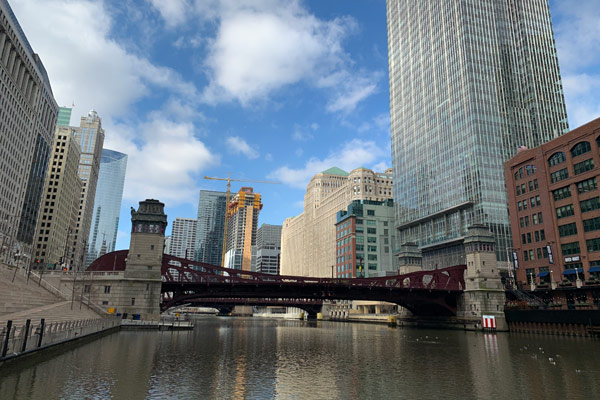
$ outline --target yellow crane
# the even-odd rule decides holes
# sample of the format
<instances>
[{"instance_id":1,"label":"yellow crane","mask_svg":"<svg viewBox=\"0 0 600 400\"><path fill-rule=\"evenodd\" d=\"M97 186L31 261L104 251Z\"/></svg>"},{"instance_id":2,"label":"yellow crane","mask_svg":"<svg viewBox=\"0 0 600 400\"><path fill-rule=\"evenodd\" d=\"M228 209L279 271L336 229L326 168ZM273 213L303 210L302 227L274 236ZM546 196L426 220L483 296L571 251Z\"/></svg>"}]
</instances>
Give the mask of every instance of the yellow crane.
<instances>
[{"instance_id":1,"label":"yellow crane","mask_svg":"<svg viewBox=\"0 0 600 400\"><path fill-rule=\"evenodd\" d=\"M226 200L226 208L224 226L224 232L222 252L222 261L221 266L225 266L225 259L226 247L228 224L228 214L227 209L229 205L231 183L232 181L237 182L264 183L262 184L281 184L281 182L260 180L242 179L232 179L229 171L227 178L210 177L206 176L203 178L209 180L214 180L227 181Z\"/></svg>"}]
</instances>

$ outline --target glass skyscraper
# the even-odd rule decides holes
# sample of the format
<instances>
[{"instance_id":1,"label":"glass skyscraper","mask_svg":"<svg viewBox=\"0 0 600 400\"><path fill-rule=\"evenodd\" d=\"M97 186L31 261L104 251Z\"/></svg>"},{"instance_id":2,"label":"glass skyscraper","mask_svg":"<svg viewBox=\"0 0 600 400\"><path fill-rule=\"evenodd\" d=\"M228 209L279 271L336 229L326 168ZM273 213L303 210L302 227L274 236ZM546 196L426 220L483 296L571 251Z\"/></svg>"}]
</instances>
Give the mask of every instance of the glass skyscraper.
<instances>
[{"instance_id":1,"label":"glass skyscraper","mask_svg":"<svg viewBox=\"0 0 600 400\"><path fill-rule=\"evenodd\" d=\"M115 250L124 183L127 164L127 155L113 150L106 149L102 149L100 166L94 201L94 205L90 232L88 242L89 243L86 258L86 266L89 266L95 259L101 255Z\"/></svg>"},{"instance_id":2,"label":"glass skyscraper","mask_svg":"<svg viewBox=\"0 0 600 400\"><path fill-rule=\"evenodd\" d=\"M195 257L195 261L204 262L213 265L222 266L222 257L226 203L226 193L224 192L201 190L199 195Z\"/></svg>"},{"instance_id":3,"label":"glass skyscraper","mask_svg":"<svg viewBox=\"0 0 600 400\"><path fill-rule=\"evenodd\" d=\"M462 238L471 224L486 224L496 237L498 260L506 260L511 240L502 164L516 153L519 146L535 147L569 131L549 8L547 0L387 0L392 157L394 181L395 214L399 243L415 242L423 251L425 269L464 263Z\"/></svg>"}]
</instances>

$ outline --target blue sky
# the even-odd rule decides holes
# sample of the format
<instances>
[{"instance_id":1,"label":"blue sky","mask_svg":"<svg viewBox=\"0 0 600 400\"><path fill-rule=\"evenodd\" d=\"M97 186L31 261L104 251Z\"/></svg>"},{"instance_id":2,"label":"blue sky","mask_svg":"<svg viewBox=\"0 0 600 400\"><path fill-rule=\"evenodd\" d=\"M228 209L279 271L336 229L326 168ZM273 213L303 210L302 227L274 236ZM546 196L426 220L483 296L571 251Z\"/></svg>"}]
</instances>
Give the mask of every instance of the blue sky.
<instances>
[{"instance_id":1,"label":"blue sky","mask_svg":"<svg viewBox=\"0 0 600 400\"><path fill-rule=\"evenodd\" d=\"M300 214L306 184L311 176L334 165L349 170L361 166L381 170L391 166L390 155L386 16L385 0L317 0L293 1L271 0L96 0L80 1L58 0L9 0L34 50L39 53L48 72L57 102L65 107L75 103L71 124L94 107L102 118L106 134L105 147L129 154L117 249L129 247L130 207L147 197L163 200L170 222L176 217L196 217L198 189L225 190L225 183L203 180L203 175L225 177L229 171L234 179L281 180L281 185L253 185L264 197L260 223L281 224L286 217ZM550 0L571 129L600 116L600 5L597 0ZM238 190L241 184L233 183L232 190Z\"/></svg>"}]
</instances>

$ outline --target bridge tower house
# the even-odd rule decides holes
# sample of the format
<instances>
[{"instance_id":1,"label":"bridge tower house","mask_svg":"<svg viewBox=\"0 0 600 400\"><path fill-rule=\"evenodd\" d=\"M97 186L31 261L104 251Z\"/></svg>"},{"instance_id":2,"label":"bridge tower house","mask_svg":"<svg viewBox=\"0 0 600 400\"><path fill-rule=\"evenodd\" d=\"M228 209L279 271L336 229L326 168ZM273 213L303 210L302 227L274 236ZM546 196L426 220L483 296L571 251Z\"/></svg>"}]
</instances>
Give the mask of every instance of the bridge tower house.
<instances>
[{"instance_id":1,"label":"bridge tower house","mask_svg":"<svg viewBox=\"0 0 600 400\"><path fill-rule=\"evenodd\" d=\"M497 330L508 330L504 314L505 295L503 285L501 281L495 250L495 239L487 227L482 225L475 225L468 228L468 232L464 240L467 268L465 272L465 289L463 297L459 301L457 313L457 317L469 321L466 328L478 329L482 328L482 316L495 316Z\"/></svg>"},{"instance_id":2,"label":"bridge tower house","mask_svg":"<svg viewBox=\"0 0 600 400\"><path fill-rule=\"evenodd\" d=\"M153 199L148 199L140 202L138 210L131 208L131 215L132 227L130 244L124 276L123 298L119 309L131 315L139 315L143 319L158 319L160 314L161 278L162 260L167 222L167 216L164 212L164 203Z\"/></svg>"}]
</instances>

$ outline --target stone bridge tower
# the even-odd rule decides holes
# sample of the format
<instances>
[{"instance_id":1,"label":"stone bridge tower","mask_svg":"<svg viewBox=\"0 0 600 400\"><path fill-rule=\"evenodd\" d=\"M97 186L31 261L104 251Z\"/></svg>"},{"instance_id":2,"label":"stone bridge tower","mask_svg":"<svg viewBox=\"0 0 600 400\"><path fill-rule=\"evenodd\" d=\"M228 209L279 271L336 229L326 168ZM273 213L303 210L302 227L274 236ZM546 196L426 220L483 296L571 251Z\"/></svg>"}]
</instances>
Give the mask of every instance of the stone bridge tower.
<instances>
[{"instance_id":1,"label":"stone bridge tower","mask_svg":"<svg viewBox=\"0 0 600 400\"><path fill-rule=\"evenodd\" d=\"M465 273L465 289L463 297L458 305L457 317L466 320L471 320L469 327L476 329L481 328L481 319L483 315L494 316L496 320L497 330L507 330L504 314L505 295L498 268L498 264L495 252L495 239L487 227L482 225L475 225L468 228L468 233L464 240L467 269Z\"/></svg>"},{"instance_id":2,"label":"stone bridge tower","mask_svg":"<svg viewBox=\"0 0 600 400\"><path fill-rule=\"evenodd\" d=\"M138 210L132 208L131 213L132 228L130 246L127 258L124 276L125 280L125 289L123 293L127 293L127 298L123 300L121 310L134 315L139 314L142 319L158 319L160 312L161 276L162 259L165 237L165 231L167 224L167 216L164 212L164 203L153 199L148 199L140 202Z\"/></svg>"}]
</instances>

